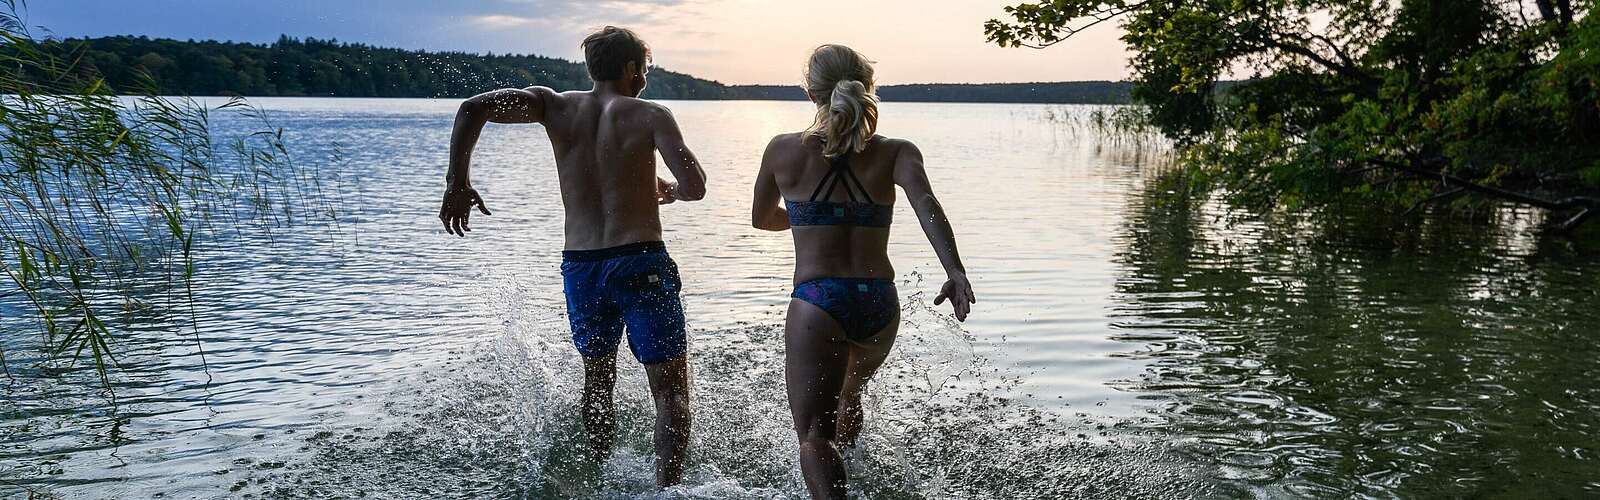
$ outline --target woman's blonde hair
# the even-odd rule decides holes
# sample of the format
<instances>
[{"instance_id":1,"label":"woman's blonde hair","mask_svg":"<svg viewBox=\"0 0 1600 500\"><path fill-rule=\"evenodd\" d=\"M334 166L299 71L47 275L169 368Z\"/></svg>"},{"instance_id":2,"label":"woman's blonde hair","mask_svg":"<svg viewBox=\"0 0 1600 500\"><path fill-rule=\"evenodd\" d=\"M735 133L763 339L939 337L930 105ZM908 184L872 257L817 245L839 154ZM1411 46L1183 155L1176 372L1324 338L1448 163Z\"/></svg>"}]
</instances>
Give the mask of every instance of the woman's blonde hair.
<instances>
[{"instance_id":1,"label":"woman's blonde hair","mask_svg":"<svg viewBox=\"0 0 1600 500\"><path fill-rule=\"evenodd\" d=\"M820 136L824 141L824 155L830 158L863 150L876 131L878 112L872 63L857 51L843 45L829 44L815 48L809 60L805 76L805 87L818 106L814 122L806 132Z\"/></svg>"}]
</instances>

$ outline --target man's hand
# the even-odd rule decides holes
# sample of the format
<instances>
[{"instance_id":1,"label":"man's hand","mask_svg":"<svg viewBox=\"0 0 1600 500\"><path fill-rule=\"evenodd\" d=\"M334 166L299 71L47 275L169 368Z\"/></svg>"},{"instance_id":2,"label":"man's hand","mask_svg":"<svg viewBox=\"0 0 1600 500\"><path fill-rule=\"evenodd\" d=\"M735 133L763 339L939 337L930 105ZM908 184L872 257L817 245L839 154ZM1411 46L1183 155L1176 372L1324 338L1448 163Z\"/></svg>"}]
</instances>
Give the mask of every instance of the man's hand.
<instances>
[{"instance_id":1,"label":"man's hand","mask_svg":"<svg viewBox=\"0 0 1600 500\"><path fill-rule=\"evenodd\" d=\"M676 201L677 184L658 177L657 179L656 196L660 205L670 204Z\"/></svg>"},{"instance_id":2,"label":"man's hand","mask_svg":"<svg viewBox=\"0 0 1600 500\"><path fill-rule=\"evenodd\" d=\"M949 278L943 285L939 294L935 297L934 304L938 305L948 298L951 302L958 320L964 322L970 311L970 306L977 302L965 273L952 273Z\"/></svg>"},{"instance_id":3,"label":"man's hand","mask_svg":"<svg viewBox=\"0 0 1600 500\"><path fill-rule=\"evenodd\" d=\"M469 217L474 205L485 215L491 215L477 191L469 186L459 188L448 189L444 195L439 217L448 233L464 237L464 233L470 231L468 224Z\"/></svg>"}]
</instances>

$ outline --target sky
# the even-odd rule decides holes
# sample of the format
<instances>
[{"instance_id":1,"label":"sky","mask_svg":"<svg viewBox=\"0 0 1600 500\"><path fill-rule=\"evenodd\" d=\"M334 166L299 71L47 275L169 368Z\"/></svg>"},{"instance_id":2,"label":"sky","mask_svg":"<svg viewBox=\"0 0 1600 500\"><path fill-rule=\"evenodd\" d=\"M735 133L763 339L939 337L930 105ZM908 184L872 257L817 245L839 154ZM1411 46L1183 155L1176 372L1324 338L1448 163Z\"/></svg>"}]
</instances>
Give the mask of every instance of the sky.
<instances>
[{"instance_id":1,"label":"sky","mask_svg":"<svg viewBox=\"0 0 1600 500\"><path fill-rule=\"evenodd\" d=\"M796 84L810 49L824 42L850 45L877 62L879 84L1024 82L1126 79L1126 53L1118 27L1109 22L1045 50L1001 48L985 41L982 25L986 20L1004 16L1003 7L1023 0L818 0L802 2L775 0L436 0L33 0L26 3L25 21L58 37L141 35L164 38L271 42L283 34L414 49L537 54L581 61L578 45L584 35L608 23L633 28L651 45L655 62L660 67L730 84Z\"/></svg>"}]
</instances>

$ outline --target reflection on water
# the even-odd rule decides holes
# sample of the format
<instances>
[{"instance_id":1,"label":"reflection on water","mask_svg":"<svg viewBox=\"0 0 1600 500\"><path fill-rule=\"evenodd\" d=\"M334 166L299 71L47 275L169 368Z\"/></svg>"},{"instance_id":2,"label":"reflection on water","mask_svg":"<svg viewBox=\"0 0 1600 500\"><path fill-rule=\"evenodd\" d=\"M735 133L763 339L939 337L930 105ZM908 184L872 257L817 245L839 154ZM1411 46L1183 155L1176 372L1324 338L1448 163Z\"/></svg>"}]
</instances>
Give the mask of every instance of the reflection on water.
<instances>
[{"instance_id":1,"label":"reflection on water","mask_svg":"<svg viewBox=\"0 0 1600 500\"><path fill-rule=\"evenodd\" d=\"M1141 346L1126 356L1151 362L1144 375L1118 384L1127 390L1146 394L1161 411L1161 420L1147 425L1175 436L1179 448L1214 468L1230 496L1347 495L1575 497L1600 494L1600 382L1595 376L1600 364L1600 266L1593 257L1595 247L1536 237L1536 215L1509 210L1487 227L1434 219L1402 224L1353 216L1322 224L1254 220L1223 212L1215 199L1197 205L1142 197L1130 201L1138 207L1118 237L1121 272L1113 302L1115 338Z\"/></svg>"},{"instance_id":2,"label":"reflection on water","mask_svg":"<svg viewBox=\"0 0 1600 500\"><path fill-rule=\"evenodd\" d=\"M1215 200L1188 205L1149 180L1159 155L1146 142L1097 139L1072 121L1085 107L889 103L884 106L883 131L918 142L957 230L981 300L971 322L959 326L928 302L940 277L937 260L914 225L900 225L890 237L907 320L895 352L868 394L865 445L852 456L853 489L868 498L973 498L1327 496L1595 495L1596 435L1597 274L1593 239L1553 240L1530 234L1534 215L1507 211L1487 225L1436 219L1398 225L1354 218L1325 223L1244 219ZM263 99L303 155L342 151L346 233L337 245L323 235L282 232L214 243L197 274L199 337L181 319L141 312L124 319L114 399L98 389L87 366L41 362L28 319L0 296L0 320L11 376L0 391L0 495L46 492L71 497L451 497L620 498L650 496L650 405L640 367L621 362L619 452L606 463L589 463L572 450L582 443L575 409L582 372L567 335L557 269L561 217L548 146L537 127L490 127L475 156L475 181L496 214L476 221L470 239L445 238L434 218L453 102L425 100ZM789 238L747 228L748 190L767 138L809 122L805 102L669 102L710 173L710 199L666 207L667 243L683 270L693 358L695 433L688 482L668 496L707 498L793 498L803 495L782 388L781 324L792 254Z\"/></svg>"}]
</instances>

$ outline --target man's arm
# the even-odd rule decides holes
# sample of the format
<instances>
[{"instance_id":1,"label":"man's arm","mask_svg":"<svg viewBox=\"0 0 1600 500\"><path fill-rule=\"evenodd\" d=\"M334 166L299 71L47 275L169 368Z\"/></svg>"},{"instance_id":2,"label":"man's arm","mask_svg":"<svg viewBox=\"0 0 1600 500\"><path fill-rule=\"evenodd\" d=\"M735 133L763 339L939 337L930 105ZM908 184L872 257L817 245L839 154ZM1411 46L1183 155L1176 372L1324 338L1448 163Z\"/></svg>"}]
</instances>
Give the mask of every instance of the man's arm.
<instances>
[{"instance_id":1,"label":"man's arm","mask_svg":"<svg viewBox=\"0 0 1600 500\"><path fill-rule=\"evenodd\" d=\"M447 187L439 216L448 233L464 236L464 232L470 231L468 219L474 205L485 215L491 214L470 182L470 169L471 155L484 125L489 122L502 123L534 123L543 121L546 98L555 94L549 88L531 87L526 89L501 89L471 97L462 103L455 118L449 149L449 165L446 178Z\"/></svg>"},{"instance_id":2,"label":"man's arm","mask_svg":"<svg viewBox=\"0 0 1600 500\"><path fill-rule=\"evenodd\" d=\"M922 228L940 260L947 274L947 278L935 300L936 306L946 299L950 300L958 320L964 321L970 310L970 304L977 302L959 255L951 226L942 206L934 195L924 167L923 159L919 149L909 142L903 142L895 162L894 177L895 183L902 187L917 216Z\"/></svg>"},{"instance_id":3,"label":"man's arm","mask_svg":"<svg viewBox=\"0 0 1600 500\"><path fill-rule=\"evenodd\" d=\"M706 193L706 175L703 169L685 143L680 130L670 111L664 107L653 103L649 103L649 123L654 132L654 143L675 179L676 183L668 183L662 193L665 200L675 200L694 201L703 199Z\"/></svg>"},{"instance_id":4,"label":"man's arm","mask_svg":"<svg viewBox=\"0 0 1600 500\"><path fill-rule=\"evenodd\" d=\"M791 228L786 208L780 205L782 195L772 170L773 152L779 139L775 137L769 144L764 155L755 182L752 212L752 226L758 229L773 231L783 231Z\"/></svg>"}]
</instances>

